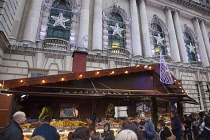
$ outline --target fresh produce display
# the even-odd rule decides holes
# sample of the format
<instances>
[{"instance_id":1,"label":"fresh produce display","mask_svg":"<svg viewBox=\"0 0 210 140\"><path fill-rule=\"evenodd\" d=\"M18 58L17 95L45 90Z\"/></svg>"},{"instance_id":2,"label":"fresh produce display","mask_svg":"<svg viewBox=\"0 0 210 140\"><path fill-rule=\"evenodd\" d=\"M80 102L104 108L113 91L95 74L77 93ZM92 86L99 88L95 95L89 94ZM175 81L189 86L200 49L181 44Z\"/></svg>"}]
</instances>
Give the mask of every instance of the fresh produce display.
<instances>
[{"instance_id":1,"label":"fresh produce display","mask_svg":"<svg viewBox=\"0 0 210 140\"><path fill-rule=\"evenodd\" d=\"M49 124L55 127L74 127L87 126L87 123L80 121L76 121L62 120L63 121L59 120L61 121L54 121ZM43 122L34 122L30 124L30 123L23 124L21 127L24 129L31 128L35 128L43 124L41 123Z\"/></svg>"}]
</instances>

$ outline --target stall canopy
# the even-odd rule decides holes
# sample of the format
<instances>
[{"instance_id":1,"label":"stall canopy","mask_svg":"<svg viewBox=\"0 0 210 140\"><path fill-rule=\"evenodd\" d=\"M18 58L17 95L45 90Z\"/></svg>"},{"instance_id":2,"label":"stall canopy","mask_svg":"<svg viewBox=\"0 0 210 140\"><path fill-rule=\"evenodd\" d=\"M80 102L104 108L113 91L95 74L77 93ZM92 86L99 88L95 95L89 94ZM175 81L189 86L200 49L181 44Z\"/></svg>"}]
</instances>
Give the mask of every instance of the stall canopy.
<instances>
[{"instance_id":1,"label":"stall canopy","mask_svg":"<svg viewBox=\"0 0 210 140\"><path fill-rule=\"evenodd\" d=\"M146 70L144 65L141 65L130 67L119 68L102 70L90 71L74 73L63 74L47 76L28 78L10 80L0 81L2 87L1 94L12 94L40 96L62 96L83 97L90 98L88 97L101 98L114 98L118 99L123 98L127 98L138 99L144 97L155 97L158 99L167 101L187 103L198 104L195 100L188 96L182 87L178 82L172 75L175 84L164 84L160 82L160 64L152 64Z\"/></svg>"}]
</instances>

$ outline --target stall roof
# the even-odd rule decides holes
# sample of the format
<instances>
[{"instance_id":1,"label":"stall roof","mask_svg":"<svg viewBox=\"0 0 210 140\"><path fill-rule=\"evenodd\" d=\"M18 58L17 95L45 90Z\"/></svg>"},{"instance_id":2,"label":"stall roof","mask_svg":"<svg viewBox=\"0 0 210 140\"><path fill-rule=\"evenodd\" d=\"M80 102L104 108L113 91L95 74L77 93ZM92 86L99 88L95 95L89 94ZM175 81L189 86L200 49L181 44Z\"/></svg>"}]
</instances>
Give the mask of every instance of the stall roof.
<instances>
[{"instance_id":1,"label":"stall roof","mask_svg":"<svg viewBox=\"0 0 210 140\"><path fill-rule=\"evenodd\" d=\"M198 104L195 100L189 97L177 80L173 76L174 84L169 85L161 83L159 79L159 64L153 64L145 70L145 65L141 65L130 67L101 70L81 72L64 74L55 75L38 77L26 78L10 80L0 81L2 85L2 93L19 94L25 94L37 96L61 96L84 97L90 97L101 98L105 97L110 98L129 98L138 99L144 97L156 97L161 100L171 101L176 102L183 102L187 103Z\"/></svg>"}]
</instances>

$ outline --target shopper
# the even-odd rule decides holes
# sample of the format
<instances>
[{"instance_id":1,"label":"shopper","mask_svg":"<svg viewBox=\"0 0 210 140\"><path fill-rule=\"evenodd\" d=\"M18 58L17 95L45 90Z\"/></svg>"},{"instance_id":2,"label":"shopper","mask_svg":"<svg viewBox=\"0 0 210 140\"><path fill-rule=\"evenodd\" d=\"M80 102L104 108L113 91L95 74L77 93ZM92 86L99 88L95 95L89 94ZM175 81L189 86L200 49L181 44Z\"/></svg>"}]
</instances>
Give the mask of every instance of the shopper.
<instances>
[{"instance_id":1,"label":"shopper","mask_svg":"<svg viewBox=\"0 0 210 140\"><path fill-rule=\"evenodd\" d=\"M43 124L35 129L32 135L32 137L39 135L45 138L45 140L59 140L60 138L60 136L57 131L56 128L50 125L51 120L52 119L48 116L44 118L44 120Z\"/></svg>"},{"instance_id":2,"label":"shopper","mask_svg":"<svg viewBox=\"0 0 210 140\"><path fill-rule=\"evenodd\" d=\"M87 127L80 127L78 128L77 128L73 134L73 136L74 140L87 140L91 139L90 136L90 135L89 131Z\"/></svg>"},{"instance_id":3,"label":"shopper","mask_svg":"<svg viewBox=\"0 0 210 140\"><path fill-rule=\"evenodd\" d=\"M15 113L14 113L13 117L10 121L8 125L2 130L2 139L5 140L23 140L24 136L23 138L23 132L21 127L19 126L25 123L26 121L26 116L24 112L19 111Z\"/></svg>"},{"instance_id":4,"label":"shopper","mask_svg":"<svg viewBox=\"0 0 210 140\"><path fill-rule=\"evenodd\" d=\"M154 140L156 135L156 132L155 127L153 123L154 122L152 122L148 119L147 118L145 113L143 111L140 115L140 121L141 119L140 123L136 124L138 125L138 129L143 140Z\"/></svg>"},{"instance_id":5,"label":"shopper","mask_svg":"<svg viewBox=\"0 0 210 140\"><path fill-rule=\"evenodd\" d=\"M123 129L125 130L120 131L118 135L117 135L115 140L138 140L136 133L131 130L127 129Z\"/></svg>"},{"instance_id":6,"label":"shopper","mask_svg":"<svg viewBox=\"0 0 210 140\"><path fill-rule=\"evenodd\" d=\"M168 138L166 137L170 137L172 134L168 127L166 126L164 120L159 120L158 124L160 128L159 135L161 140L165 140Z\"/></svg>"},{"instance_id":7,"label":"shopper","mask_svg":"<svg viewBox=\"0 0 210 140\"><path fill-rule=\"evenodd\" d=\"M140 132L139 132L136 124L132 122L126 122L124 125L123 129L127 129L131 130L136 133L138 140L141 140Z\"/></svg>"},{"instance_id":8,"label":"shopper","mask_svg":"<svg viewBox=\"0 0 210 140\"><path fill-rule=\"evenodd\" d=\"M115 138L114 137L114 133L111 129L110 131L110 124L108 123L107 122L104 126L104 134L103 132L102 137L104 137L104 140L114 140Z\"/></svg>"},{"instance_id":9,"label":"shopper","mask_svg":"<svg viewBox=\"0 0 210 140\"><path fill-rule=\"evenodd\" d=\"M191 116L185 115L184 116L184 120L183 124L185 128L184 133L184 140L192 140L191 126L192 119Z\"/></svg>"},{"instance_id":10,"label":"shopper","mask_svg":"<svg viewBox=\"0 0 210 140\"><path fill-rule=\"evenodd\" d=\"M198 114L193 112L192 115L192 120L193 118L192 124L192 128L193 132L192 130L193 134L193 138L194 140L198 140L199 128L198 124L199 126L199 121Z\"/></svg>"},{"instance_id":11,"label":"shopper","mask_svg":"<svg viewBox=\"0 0 210 140\"><path fill-rule=\"evenodd\" d=\"M99 132L96 132L95 125L96 124L90 124L88 129L90 134L91 140L102 140L102 139Z\"/></svg>"},{"instance_id":12,"label":"shopper","mask_svg":"<svg viewBox=\"0 0 210 140\"><path fill-rule=\"evenodd\" d=\"M210 140L210 115L207 115L204 120L205 124L204 130L202 132L198 137L199 137L199 140L202 140L200 139L205 140Z\"/></svg>"},{"instance_id":13,"label":"shopper","mask_svg":"<svg viewBox=\"0 0 210 140\"><path fill-rule=\"evenodd\" d=\"M200 135L204 129L205 125L204 119L205 117L205 112L203 111L201 112L199 112L198 116L199 114L198 126L198 130L200 131L198 131Z\"/></svg>"},{"instance_id":14,"label":"shopper","mask_svg":"<svg viewBox=\"0 0 210 140\"><path fill-rule=\"evenodd\" d=\"M171 120L172 133L176 136L176 140L181 140L181 138L183 134L182 128L181 127L181 123L179 117L177 116L175 111L171 111L171 115L170 113L171 117L172 121Z\"/></svg>"}]
</instances>

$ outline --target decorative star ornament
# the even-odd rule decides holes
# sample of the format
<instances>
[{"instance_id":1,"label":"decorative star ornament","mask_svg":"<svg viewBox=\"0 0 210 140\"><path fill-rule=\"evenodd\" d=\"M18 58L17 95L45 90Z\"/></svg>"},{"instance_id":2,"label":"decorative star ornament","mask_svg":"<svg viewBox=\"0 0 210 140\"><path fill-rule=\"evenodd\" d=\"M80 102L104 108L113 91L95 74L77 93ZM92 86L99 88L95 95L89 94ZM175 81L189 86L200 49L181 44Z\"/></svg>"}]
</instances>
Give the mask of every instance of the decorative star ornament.
<instances>
[{"instance_id":1,"label":"decorative star ornament","mask_svg":"<svg viewBox=\"0 0 210 140\"><path fill-rule=\"evenodd\" d=\"M115 26L110 26L113 30L113 34L112 35L118 34L120 37L123 37L121 33L124 29L119 27L119 26L117 22Z\"/></svg>"},{"instance_id":2,"label":"decorative star ornament","mask_svg":"<svg viewBox=\"0 0 210 140\"><path fill-rule=\"evenodd\" d=\"M163 43L164 38L161 37L159 33L158 32L158 36L153 36L156 38L157 42L157 44L165 45Z\"/></svg>"},{"instance_id":3,"label":"decorative star ornament","mask_svg":"<svg viewBox=\"0 0 210 140\"><path fill-rule=\"evenodd\" d=\"M190 45L187 45L189 49L189 52L191 52L195 53L194 49L196 48L193 46L192 46L191 42Z\"/></svg>"},{"instance_id":4,"label":"decorative star ornament","mask_svg":"<svg viewBox=\"0 0 210 140\"><path fill-rule=\"evenodd\" d=\"M59 26L59 25L63 27L64 28L66 28L65 23L66 22L70 20L71 19L64 18L62 13L60 13L58 17L54 16L50 16L55 20L55 24L54 22L53 27L55 26Z\"/></svg>"}]
</instances>

